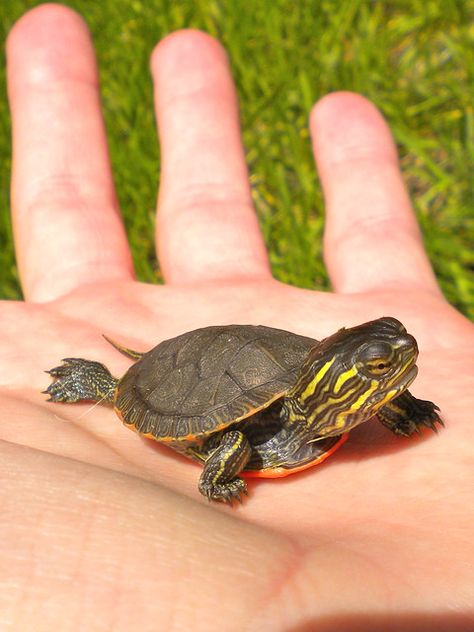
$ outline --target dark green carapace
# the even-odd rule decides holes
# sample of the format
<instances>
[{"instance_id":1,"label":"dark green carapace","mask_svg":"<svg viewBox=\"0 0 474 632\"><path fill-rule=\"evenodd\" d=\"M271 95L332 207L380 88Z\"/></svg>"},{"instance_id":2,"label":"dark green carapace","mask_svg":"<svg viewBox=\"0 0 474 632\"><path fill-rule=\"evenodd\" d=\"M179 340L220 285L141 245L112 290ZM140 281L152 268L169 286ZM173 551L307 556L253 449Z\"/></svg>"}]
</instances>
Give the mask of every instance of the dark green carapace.
<instances>
[{"instance_id":1,"label":"dark green carapace","mask_svg":"<svg viewBox=\"0 0 474 632\"><path fill-rule=\"evenodd\" d=\"M207 327L189 332L161 343L147 353L136 352L111 343L135 361L122 378L116 380L100 362L69 358L48 373L55 379L46 391L54 402L98 401L113 405L125 425L142 435L167 444L177 451L204 465L199 484L199 491L211 500L231 502L248 491L242 475L269 477L286 476L321 462L343 443L349 430L375 416L396 435L410 436L424 426L434 430L441 421L432 402L416 399L406 390L417 375L418 344L397 319L385 317L352 328L342 329L321 341L265 326L237 325Z\"/></svg>"}]
</instances>

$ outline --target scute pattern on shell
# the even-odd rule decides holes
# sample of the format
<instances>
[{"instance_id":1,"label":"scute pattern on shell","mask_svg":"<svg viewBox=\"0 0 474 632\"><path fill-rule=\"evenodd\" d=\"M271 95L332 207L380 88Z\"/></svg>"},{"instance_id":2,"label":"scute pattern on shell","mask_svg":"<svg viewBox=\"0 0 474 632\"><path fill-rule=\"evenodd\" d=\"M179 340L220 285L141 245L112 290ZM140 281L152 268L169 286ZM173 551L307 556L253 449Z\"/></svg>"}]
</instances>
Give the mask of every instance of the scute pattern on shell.
<instances>
[{"instance_id":1,"label":"scute pattern on shell","mask_svg":"<svg viewBox=\"0 0 474 632\"><path fill-rule=\"evenodd\" d=\"M160 343L129 369L119 383L116 401L116 405L125 423L134 427L136 431L166 441L187 440L206 436L266 406L283 395L294 384L296 372L312 347L317 344L316 340L288 332L263 326L229 325L199 329Z\"/></svg>"}]
</instances>

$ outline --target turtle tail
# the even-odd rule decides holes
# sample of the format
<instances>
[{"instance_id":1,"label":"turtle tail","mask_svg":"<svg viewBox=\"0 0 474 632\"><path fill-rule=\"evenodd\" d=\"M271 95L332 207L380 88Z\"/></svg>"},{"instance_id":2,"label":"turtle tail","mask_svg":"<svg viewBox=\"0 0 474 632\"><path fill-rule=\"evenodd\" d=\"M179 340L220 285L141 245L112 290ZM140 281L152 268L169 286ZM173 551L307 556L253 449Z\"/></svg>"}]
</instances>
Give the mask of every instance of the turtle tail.
<instances>
[{"instance_id":1,"label":"turtle tail","mask_svg":"<svg viewBox=\"0 0 474 632\"><path fill-rule=\"evenodd\" d=\"M102 334L106 341L110 344L120 352L126 356L136 361L141 359L145 352L139 352L125 347L114 341L104 334Z\"/></svg>"}]
</instances>

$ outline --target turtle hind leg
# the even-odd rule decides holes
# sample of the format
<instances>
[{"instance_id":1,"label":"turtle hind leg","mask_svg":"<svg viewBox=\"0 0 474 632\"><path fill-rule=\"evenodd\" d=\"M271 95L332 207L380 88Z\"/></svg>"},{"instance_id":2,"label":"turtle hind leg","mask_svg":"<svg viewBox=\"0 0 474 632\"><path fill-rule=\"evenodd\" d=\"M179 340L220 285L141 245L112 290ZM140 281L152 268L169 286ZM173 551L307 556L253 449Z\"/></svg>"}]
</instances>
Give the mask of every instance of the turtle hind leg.
<instances>
[{"instance_id":1,"label":"turtle hind leg","mask_svg":"<svg viewBox=\"0 0 474 632\"><path fill-rule=\"evenodd\" d=\"M118 380L112 376L106 367L102 363L76 358L66 358L61 365L46 372L55 379L44 392L50 396L49 401L69 403L84 401L94 401L112 403Z\"/></svg>"},{"instance_id":2,"label":"turtle hind leg","mask_svg":"<svg viewBox=\"0 0 474 632\"><path fill-rule=\"evenodd\" d=\"M435 404L430 401L418 399L413 396L407 391L406 391L384 406L378 411L377 415L382 424L388 428L395 434L408 437L417 432L418 434L423 426L427 427L436 432L437 430L437 423L443 426L444 424L437 412L439 409Z\"/></svg>"},{"instance_id":3,"label":"turtle hind leg","mask_svg":"<svg viewBox=\"0 0 474 632\"><path fill-rule=\"evenodd\" d=\"M199 481L199 491L210 500L232 504L234 500L241 501L241 494L247 494L247 487L245 482L237 475L243 470L249 459L252 451L249 441L241 431L233 430L223 434L218 446L208 457Z\"/></svg>"}]
</instances>

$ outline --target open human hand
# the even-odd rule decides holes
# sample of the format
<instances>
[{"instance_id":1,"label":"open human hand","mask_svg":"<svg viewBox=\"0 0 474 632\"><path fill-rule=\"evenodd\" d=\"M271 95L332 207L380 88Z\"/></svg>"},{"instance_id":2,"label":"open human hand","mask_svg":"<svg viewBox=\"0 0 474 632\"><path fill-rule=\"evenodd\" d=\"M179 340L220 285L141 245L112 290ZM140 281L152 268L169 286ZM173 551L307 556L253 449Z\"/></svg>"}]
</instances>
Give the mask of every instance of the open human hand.
<instances>
[{"instance_id":1,"label":"open human hand","mask_svg":"<svg viewBox=\"0 0 474 632\"><path fill-rule=\"evenodd\" d=\"M236 99L224 52L208 35L180 31L164 39L153 52L152 65L162 156L162 170L157 219L157 245L165 286L136 283L114 192L99 104L95 62L87 30L76 14L60 6L44 5L26 14L12 30L8 43L9 94L13 116L14 146L12 197L17 258L26 302L3 302L1 306L1 560L0 622L6 629L23 630L228 630L474 630L473 482L474 333L472 325L445 302L432 274L398 168L394 145L381 115L361 96L341 93L322 98L310 115L313 146L327 204L325 258L335 293L312 292L284 285L273 280L252 204L238 126ZM71 355L98 359L120 376L130 364L104 341L101 334L143 351L176 334L210 324L247 323L271 325L317 338L382 315L397 316L420 343L419 376L410 390L439 404L447 428L409 440L396 438L378 424L368 423L352 431L349 441L325 465L277 482L250 482L250 498L238 508L208 506L196 491L200 467L124 428L109 408L87 405L51 405L41 393L50 381L43 371Z\"/></svg>"}]
</instances>

